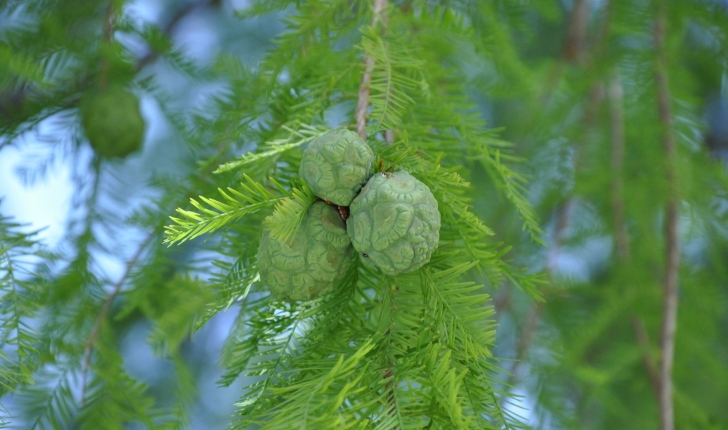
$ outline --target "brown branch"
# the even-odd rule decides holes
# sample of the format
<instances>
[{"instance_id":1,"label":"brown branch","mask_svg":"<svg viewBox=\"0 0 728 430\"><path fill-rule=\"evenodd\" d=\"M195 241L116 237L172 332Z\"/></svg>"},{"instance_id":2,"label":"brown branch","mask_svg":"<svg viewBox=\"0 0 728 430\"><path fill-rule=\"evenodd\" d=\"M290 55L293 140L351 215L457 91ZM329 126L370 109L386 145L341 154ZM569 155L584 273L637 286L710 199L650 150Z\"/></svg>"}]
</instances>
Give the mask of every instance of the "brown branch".
<instances>
[{"instance_id":1,"label":"brown branch","mask_svg":"<svg viewBox=\"0 0 728 430\"><path fill-rule=\"evenodd\" d=\"M544 302L539 302L536 306L531 309L521 330L516 348L516 354L507 381L507 386L512 386L517 379L518 381L518 373L522 364L526 353L532 344L542 316L545 305Z\"/></svg>"},{"instance_id":2,"label":"brown branch","mask_svg":"<svg viewBox=\"0 0 728 430\"><path fill-rule=\"evenodd\" d=\"M632 319L632 326L635 337L639 346L642 351L642 361L647 373L656 398L659 398L660 388L660 382L658 370L651 356L648 335L643 320L635 315Z\"/></svg>"},{"instance_id":3,"label":"brown branch","mask_svg":"<svg viewBox=\"0 0 728 430\"><path fill-rule=\"evenodd\" d=\"M674 355L678 300L678 272L680 261L680 252L678 238L678 213L677 180L675 171L676 153L676 141L673 132L673 120L671 111L667 69L667 58L665 46L665 39L667 15L665 3L659 1L654 33L654 42L657 55L655 78L657 85L659 118L663 128L663 146L666 162L666 177L669 193L666 209L665 227L666 245L666 263L664 283L663 319L661 328L660 347L661 353L659 374L660 384L659 402L661 430L674 430L673 388L672 373Z\"/></svg>"},{"instance_id":4,"label":"brown branch","mask_svg":"<svg viewBox=\"0 0 728 430\"><path fill-rule=\"evenodd\" d=\"M611 169L613 173L612 190L612 205L617 256L621 265L630 261L631 251L627 229L624 202L624 172L625 144L623 98L623 89L618 75L614 74L611 78L608 87L608 94L610 113L611 160ZM642 352L642 362L656 398L660 398L660 381L658 369L650 353L650 343L646 327L642 318L637 315L632 315L632 329L636 340ZM606 33L610 27L613 15L614 2L610 1L607 6L604 29ZM608 52L608 39L603 36L601 45L598 50L602 56L606 56Z\"/></svg>"},{"instance_id":5,"label":"brown branch","mask_svg":"<svg viewBox=\"0 0 728 430\"><path fill-rule=\"evenodd\" d=\"M589 4L588 0L574 0L572 8L569 27L566 42L564 48L564 56L570 61L579 63L583 58L583 53L586 46L586 33L588 22Z\"/></svg>"},{"instance_id":6,"label":"brown branch","mask_svg":"<svg viewBox=\"0 0 728 430\"><path fill-rule=\"evenodd\" d=\"M609 82L608 95L610 103L610 129L612 153L611 158L611 168L614 175L612 182L612 205L617 255L620 265L629 262L631 252L624 211L624 169L625 145L623 107L623 89L618 76L614 75ZM651 356L648 335L643 319L637 315L632 315L632 329L637 342L642 352L642 362L656 397L659 398L660 392L660 383L658 370Z\"/></svg>"},{"instance_id":7,"label":"brown branch","mask_svg":"<svg viewBox=\"0 0 728 430\"><path fill-rule=\"evenodd\" d=\"M630 255L630 249L626 226L624 210L624 184L623 169L625 153L624 119L623 110L623 90L619 77L615 75L611 80L608 87L608 93L610 112L611 162L611 168L613 176L612 187L612 207L614 215L614 226L618 256L620 260L628 260Z\"/></svg>"},{"instance_id":8,"label":"brown branch","mask_svg":"<svg viewBox=\"0 0 728 430\"><path fill-rule=\"evenodd\" d=\"M110 1L106 8L106 13L105 13L102 31L102 44L107 45L111 44L113 36L115 16L114 11L114 6ZM99 79L98 83L101 90L105 89L107 87L110 73L110 63L107 57L101 59L99 74Z\"/></svg>"},{"instance_id":9,"label":"brown branch","mask_svg":"<svg viewBox=\"0 0 728 430\"><path fill-rule=\"evenodd\" d=\"M587 44L586 37L586 33L588 26L588 20L589 0L575 0L572 7L568 25L569 26L566 38L562 47L561 56L546 79L547 83L543 87L545 90L539 98L542 104L548 103L566 72L568 63L581 63L584 58L584 50Z\"/></svg>"},{"instance_id":10,"label":"brown branch","mask_svg":"<svg viewBox=\"0 0 728 430\"><path fill-rule=\"evenodd\" d=\"M366 127L368 110L370 97L370 87L375 64L374 60L370 53L364 52L364 60L365 68L362 78L357 99L357 105L355 110L356 128L358 135L365 140L367 139ZM392 368L392 363L388 363L387 367L384 371L384 379L388 380L385 385L387 392L387 401L390 407L387 413L391 415L396 411L394 375ZM387 0L374 0L372 27L376 28L380 21L385 27L387 24L387 18L384 12L388 5ZM385 140L390 145L393 141L393 132L387 129L384 134ZM391 332L387 330L387 336ZM394 429L398 429L395 425Z\"/></svg>"},{"instance_id":11,"label":"brown branch","mask_svg":"<svg viewBox=\"0 0 728 430\"><path fill-rule=\"evenodd\" d=\"M370 88L375 62L369 53L364 53L364 59L365 69L363 74L361 83L358 94L356 110L355 109L356 128L357 132L361 138L366 140L367 136L366 131L367 113L369 105ZM374 12L373 16L372 27L376 27L381 20L386 26L386 17L383 12L387 5L387 0L374 0Z\"/></svg>"}]
</instances>

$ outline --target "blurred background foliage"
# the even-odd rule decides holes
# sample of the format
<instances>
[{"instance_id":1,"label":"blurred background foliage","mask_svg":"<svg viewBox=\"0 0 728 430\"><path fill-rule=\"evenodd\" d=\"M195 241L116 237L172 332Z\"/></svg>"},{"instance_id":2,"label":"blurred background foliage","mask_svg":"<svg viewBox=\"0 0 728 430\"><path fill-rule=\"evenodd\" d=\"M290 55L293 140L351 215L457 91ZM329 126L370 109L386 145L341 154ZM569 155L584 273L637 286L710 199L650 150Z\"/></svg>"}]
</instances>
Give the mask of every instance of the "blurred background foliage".
<instances>
[{"instance_id":1,"label":"blurred background foliage","mask_svg":"<svg viewBox=\"0 0 728 430\"><path fill-rule=\"evenodd\" d=\"M143 413L171 428L224 429L240 395L240 380L220 388L221 366L234 352L222 347L236 317L234 308L220 312L194 333L192 325L210 299L217 240L196 240L170 248L161 243L161 230L176 207L197 195L214 195L217 186L209 174L220 163L251 150L273 134L250 115L258 110L269 124L307 96L294 91L267 93L253 72L299 12L319 8L322 14L339 2L212 0L146 0L101 2L74 0L7 0L0 8L0 275L22 287L23 295L4 288L1 308L4 340L15 337L13 345L0 350L0 363L31 367L37 358L45 363L30 386L22 372L0 384L0 417L19 428L63 428L67 422L122 422ZM498 327L495 351L526 421L538 429L658 429L657 377L666 267L665 205L676 199L679 212L679 302L674 371L676 427L680 429L728 429L728 22L728 2L721 0L681 0L415 1L390 2L405 11L423 2L430 8L448 7L471 27L468 43L443 31L431 36L449 56L444 64L465 74L470 101L520 160L515 169L529 177L528 196L541 221L547 248L534 243L507 197L478 162L464 165L462 171L476 190L474 208L499 241L512 246L509 257L535 274L547 273L551 281L542 287L542 304L507 281L486 287L494 302ZM124 159L99 161L84 138L78 115L78 100L106 66L109 80L127 85L139 97L146 126L144 149ZM48 307L57 331L40 332L50 349L34 353L33 341L12 328L11 298L29 317ZM677 155L672 162L664 151L665 124L659 113L659 89L654 76L665 70ZM297 58L293 75L283 67L277 80L306 82L305 69L319 66ZM663 64L654 45L656 15L666 5ZM94 408L102 417L86 417L82 399L130 405L128 409ZM327 124L347 122L347 107L324 105ZM98 361L88 373L89 338L94 339ZM357 32L358 17L353 15L341 35ZM38 188L53 198L27 204ZM665 178L674 169L677 186ZM98 324L100 312L112 316ZM254 238L259 231L237 232Z\"/></svg>"}]
</instances>

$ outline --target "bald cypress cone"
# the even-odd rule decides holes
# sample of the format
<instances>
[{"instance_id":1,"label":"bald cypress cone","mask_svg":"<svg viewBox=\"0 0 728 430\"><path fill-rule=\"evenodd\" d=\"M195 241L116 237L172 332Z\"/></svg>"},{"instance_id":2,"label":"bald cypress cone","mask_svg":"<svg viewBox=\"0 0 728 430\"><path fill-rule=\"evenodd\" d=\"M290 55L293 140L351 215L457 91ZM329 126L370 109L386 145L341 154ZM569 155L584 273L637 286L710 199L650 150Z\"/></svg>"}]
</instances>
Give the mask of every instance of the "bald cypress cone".
<instances>
[{"instance_id":1,"label":"bald cypress cone","mask_svg":"<svg viewBox=\"0 0 728 430\"><path fill-rule=\"evenodd\" d=\"M390 173L384 172L373 176L352 203L350 207L350 216L347 222L347 230L354 248L360 255L363 261L381 269L385 274L392 275L413 271L427 263L438 244L441 219L436 199L427 186L405 171Z\"/></svg>"},{"instance_id":2,"label":"bald cypress cone","mask_svg":"<svg viewBox=\"0 0 728 430\"><path fill-rule=\"evenodd\" d=\"M299 175L305 180L316 196L340 206L348 206L361 188L372 175L372 168L375 157L369 146L354 132L344 129L335 129L311 141L304 152L299 171Z\"/></svg>"},{"instance_id":3,"label":"bald cypress cone","mask_svg":"<svg viewBox=\"0 0 728 430\"><path fill-rule=\"evenodd\" d=\"M342 279L353 256L353 250L346 232L345 225L336 209L319 200L308 209L299 228L291 241L284 242L270 236L269 231L264 231L258 251L258 264L261 280L270 290L274 298L286 301L306 301L316 299L332 291L336 284Z\"/></svg>"},{"instance_id":4,"label":"bald cypress cone","mask_svg":"<svg viewBox=\"0 0 728 430\"><path fill-rule=\"evenodd\" d=\"M124 157L140 149L143 143L145 124L140 112L139 101L135 95L119 84L113 84L104 89L91 89L84 94L79 105L81 120L86 136L97 154L106 158Z\"/></svg>"}]
</instances>

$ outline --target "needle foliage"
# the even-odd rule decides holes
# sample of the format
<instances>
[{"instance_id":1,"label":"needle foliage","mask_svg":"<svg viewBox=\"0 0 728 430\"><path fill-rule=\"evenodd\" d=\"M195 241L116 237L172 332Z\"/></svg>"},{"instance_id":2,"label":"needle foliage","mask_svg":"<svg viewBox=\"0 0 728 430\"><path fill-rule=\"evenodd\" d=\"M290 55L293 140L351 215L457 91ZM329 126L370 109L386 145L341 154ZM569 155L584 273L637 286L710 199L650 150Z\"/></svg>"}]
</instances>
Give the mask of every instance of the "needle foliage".
<instances>
[{"instance_id":1,"label":"needle foliage","mask_svg":"<svg viewBox=\"0 0 728 430\"><path fill-rule=\"evenodd\" d=\"M662 413L660 364L664 362L665 280L671 272L680 278L672 393L676 429L726 429L728 389L728 179L724 159L728 141L728 11L718 0L501 1L497 0L287 0L251 1L238 11L233 1L9 0L0 5L0 156L28 150L16 172L26 185L38 184L64 165L73 191L67 207L42 209L62 217L60 240L27 226L30 216L0 216L0 427L38 429L527 429L658 429ZM362 113L376 173L406 171L430 188L442 217L438 246L428 263L412 272L389 277L355 258L332 292L314 301L289 303L274 300L260 277L256 257L263 230L281 242L292 240L316 197L298 173L307 143L339 126L354 131ZM138 97L146 127L143 150L111 160L95 153L85 134L78 105L84 93L115 84ZM673 202L680 214L673 226L665 208ZM665 257L675 245L681 260L675 267ZM675 152L666 151L665 136L674 138ZM667 237L671 227L677 230L677 244Z\"/></svg>"}]
</instances>

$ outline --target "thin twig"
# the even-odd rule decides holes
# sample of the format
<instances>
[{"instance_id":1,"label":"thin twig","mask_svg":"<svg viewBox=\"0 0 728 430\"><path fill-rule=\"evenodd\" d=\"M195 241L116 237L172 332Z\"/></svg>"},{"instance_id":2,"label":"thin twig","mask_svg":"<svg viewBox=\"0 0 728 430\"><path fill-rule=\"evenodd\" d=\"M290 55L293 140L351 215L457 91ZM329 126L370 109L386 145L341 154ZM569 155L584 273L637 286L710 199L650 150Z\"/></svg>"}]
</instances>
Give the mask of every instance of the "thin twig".
<instances>
[{"instance_id":1,"label":"thin twig","mask_svg":"<svg viewBox=\"0 0 728 430\"><path fill-rule=\"evenodd\" d=\"M357 104L355 112L356 126L357 132L361 138L366 140L367 136L366 131L367 114L369 105L370 87L375 63L373 58L370 53L365 52L364 57L365 68L358 94ZM386 25L386 16L382 13L387 6L387 0L374 0L374 12L373 16L372 27L376 28L377 24L381 21Z\"/></svg>"},{"instance_id":2,"label":"thin twig","mask_svg":"<svg viewBox=\"0 0 728 430\"><path fill-rule=\"evenodd\" d=\"M81 390L81 403L85 405L86 375L89 367L91 358L100 330L101 326L109 311L114 300L120 292L122 287L130 275L134 266L141 256L143 251L156 235L157 231L155 230L148 234L139 246L136 252L127 263L124 272L118 281L114 284L110 293L103 303L100 311L96 318L84 350L82 367Z\"/></svg>"},{"instance_id":3,"label":"thin twig","mask_svg":"<svg viewBox=\"0 0 728 430\"><path fill-rule=\"evenodd\" d=\"M508 376L507 385L511 386L519 379L518 374L526 353L532 344L544 309L544 302L539 302L536 306L531 309L522 327L516 347L516 355Z\"/></svg>"},{"instance_id":4,"label":"thin twig","mask_svg":"<svg viewBox=\"0 0 728 430\"><path fill-rule=\"evenodd\" d=\"M611 168L614 175L612 182L612 205L617 255L620 264L629 263L631 252L624 211L624 184L623 169L625 153L625 144L623 110L623 90L618 75L613 75L609 84L608 95L610 103L610 132L612 153L611 158ZM660 382L657 368L650 353L650 344L646 328L643 319L635 313L632 317L632 329L636 340L642 352L642 362L656 397L659 398L660 392Z\"/></svg>"},{"instance_id":5,"label":"thin twig","mask_svg":"<svg viewBox=\"0 0 728 430\"><path fill-rule=\"evenodd\" d=\"M658 370L650 354L650 344L646 328L642 319L636 316L632 317L632 326L635 337L639 346L642 351L642 358L643 364L647 372L652 387L656 397L659 398L660 388L660 382Z\"/></svg>"},{"instance_id":6,"label":"thin twig","mask_svg":"<svg viewBox=\"0 0 728 430\"><path fill-rule=\"evenodd\" d=\"M501 293L496 296L493 302L493 304L496 315L501 315L501 313L509 307L511 302L510 292L510 288L504 289Z\"/></svg>"},{"instance_id":7,"label":"thin twig","mask_svg":"<svg viewBox=\"0 0 728 430\"><path fill-rule=\"evenodd\" d=\"M665 45L665 39L667 15L665 3L659 1L654 33L654 41L657 57L655 76L658 94L658 114L663 127L663 146L666 162L666 177L669 193L666 209L665 227L666 245L666 263L664 284L663 320L661 330L660 347L661 353L659 377L660 381L659 406L660 412L660 430L674 430L673 390L672 371L673 366L677 320L678 294L678 272L680 261L680 252L678 238L678 212L677 179L675 171L676 153L676 141L673 132L673 121L671 109L667 70L667 59Z\"/></svg>"},{"instance_id":8,"label":"thin twig","mask_svg":"<svg viewBox=\"0 0 728 430\"><path fill-rule=\"evenodd\" d=\"M622 260L629 259L630 249L624 212L624 184L623 169L625 153L625 143L623 109L623 90L619 77L615 74L609 83L608 92L610 111L611 164L611 168L613 176L612 187L612 207L614 214L614 225L618 256Z\"/></svg>"},{"instance_id":9,"label":"thin twig","mask_svg":"<svg viewBox=\"0 0 728 430\"><path fill-rule=\"evenodd\" d=\"M564 41L561 58L555 65L546 79L546 83L543 87L545 90L539 98L542 104L548 103L558 87L558 83L562 80L567 70L567 63L581 63L584 59L584 50L586 47L586 34L588 23L589 0L575 0L572 4L571 13L569 17L569 24L567 35Z\"/></svg>"},{"instance_id":10,"label":"thin twig","mask_svg":"<svg viewBox=\"0 0 728 430\"><path fill-rule=\"evenodd\" d=\"M104 18L102 33L102 45L110 45L113 38L115 16L114 13L114 5L110 1L106 7L106 12ZM99 77L98 83L101 90L104 90L108 85L110 70L110 64L108 58L102 57L100 64Z\"/></svg>"},{"instance_id":11,"label":"thin twig","mask_svg":"<svg viewBox=\"0 0 728 430\"><path fill-rule=\"evenodd\" d=\"M557 217L554 234L554 242L547 256L547 269L553 277L557 271L557 262L562 245L566 237L566 232L570 219L573 204L573 197L569 196L559 207Z\"/></svg>"},{"instance_id":12,"label":"thin twig","mask_svg":"<svg viewBox=\"0 0 728 430\"><path fill-rule=\"evenodd\" d=\"M573 2L567 38L564 48L564 56L570 61L578 63L583 59L584 49L586 46L586 33L588 21L589 4L588 0L576 0Z\"/></svg>"},{"instance_id":13,"label":"thin twig","mask_svg":"<svg viewBox=\"0 0 728 430\"><path fill-rule=\"evenodd\" d=\"M393 130L387 129L389 130L385 130L384 133L385 142L390 146L394 143L394 130Z\"/></svg>"},{"instance_id":14,"label":"thin twig","mask_svg":"<svg viewBox=\"0 0 728 430\"><path fill-rule=\"evenodd\" d=\"M526 353L532 344L542 316L545 306L545 301L540 301L531 309L521 329L516 349L516 353L509 377L507 381L507 385L512 385L518 378L518 372ZM555 229L553 243L547 254L547 269L552 279L556 276L558 255L562 245L566 237L566 228L568 227L573 201L572 197L568 197L559 207Z\"/></svg>"},{"instance_id":15,"label":"thin twig","mask_svg":"<svg viewBox=\"0 0 728 430\"><path fill-rule=\"evenodd\" d=\"M365 140L367 139L366 127L370 96L370 87L375 64L374 59L370 53L364 52L364 59L365 68L358 93L357 104L355 112L356 128L358 135ZM396 412L395 390L394 374L391 367L393 363L389 363L384 372L384 379L388 380L385 385L387 392L387 401L390 407L387 413L391 415ZM376 28L381 21L386 28L387 22L387 18L384 12L388 5L387 0L374 0L372 27ZM391 145L393 141L393 131L387 129L384 133L386 143ZM391 332L388 330L386 334L388 336ZM394 429L398 429L395 425Z\"/></svg>"}]
</instances>

